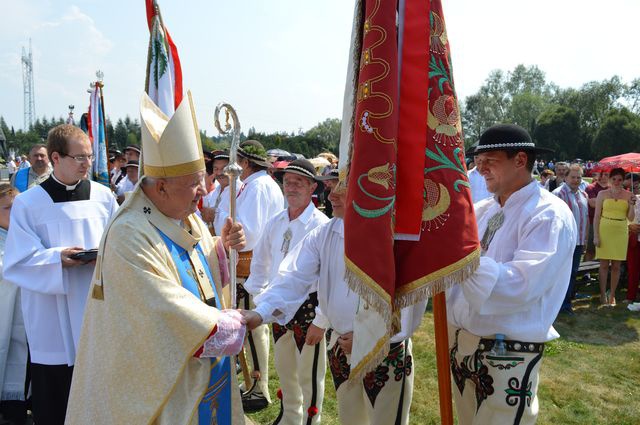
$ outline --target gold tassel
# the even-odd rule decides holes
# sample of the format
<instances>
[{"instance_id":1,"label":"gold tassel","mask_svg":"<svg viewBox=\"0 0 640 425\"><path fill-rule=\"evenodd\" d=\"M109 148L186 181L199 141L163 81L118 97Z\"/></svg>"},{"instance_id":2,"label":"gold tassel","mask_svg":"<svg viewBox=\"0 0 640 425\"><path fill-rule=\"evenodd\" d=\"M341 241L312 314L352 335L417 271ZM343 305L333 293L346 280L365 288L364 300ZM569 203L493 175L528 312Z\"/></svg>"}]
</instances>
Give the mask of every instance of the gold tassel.
<instances>
[{"instance_id":1,"label":"gold tassel","mask_svg":"<svg viewBox=\"0 0 640 425\"><path fill-rule=\"evenodd\" d=\"M96 283L94 283L92 290L92 298L98 300L104 300L104 293L103 286Z\"/></svg>"}]
</instances>

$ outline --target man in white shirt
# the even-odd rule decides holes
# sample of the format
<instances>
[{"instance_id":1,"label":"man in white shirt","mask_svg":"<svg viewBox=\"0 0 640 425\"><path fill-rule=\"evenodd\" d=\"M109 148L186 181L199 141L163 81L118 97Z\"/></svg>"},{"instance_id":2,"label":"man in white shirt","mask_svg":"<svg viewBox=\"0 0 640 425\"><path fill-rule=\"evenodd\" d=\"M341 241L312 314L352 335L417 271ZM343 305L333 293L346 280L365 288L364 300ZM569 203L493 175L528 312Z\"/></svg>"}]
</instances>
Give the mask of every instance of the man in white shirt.
<instances>
[{"instance_id":1,"label":"man in white shirt","mask_svg":"<svg viewBox=\"0 0 640 425\"><path fill-rule=\"evenodd\" d=\"M139 173L139 164L138 160L130 160L125 166L126 174L126 178L119 183L116 188L116 194L118 203L121 204L125 201L125 193L132 192L134 188L138 181Z\"/></svg>"},{"instance_id":2,"label":"man in white shirt","mask_svg":"<svg viewBox=\"0 0 640 425\"><path fill-rule=\"evenodd\" d=\"M214 151L212 154L212 169L215 180L218 183L213 191L207 194L203 199L203 206L200 212L203 220L208 226L213 235L220 235L225 220L229 213L229 206L230 202L229 195L229 178L224 171L229 162L229 153L225 151ZM238 178L236 185L237 189L241 187L241 182Z\"/></svg>"},{"instance_id":3,"label":"man in white shirt","mask_svg":"<svg viewBox=\"0 0 640 425\"><path fill-rule=\"evenodd\" d=\"M538 184L531 175L535 154L544 150L536 147L526 130L514 125L499 124L491 127L484 132L475 151L477 168L495 197L474 204L481 240L482 256L478 269L470 278L448 290L447 299L451 368L454 382L453 391L460 425L501 424L534 424L538 411L537 387L539 366L545 343L559 336L552 325L559 311L567 289L577 234L575 220L566 204Z\"/></svg>"},{"instance_id":4,"label":"man in white shirt","mask_svg":"<svg viewBox=\"0 0 640 425\"><path fill-rule=\"evenodd\" d=\"M4 262L4 277L21 288L23 313L31 358L32 396L34 420L40 425L60 425L64 423L67 402L85 305L95 263L72 258L83 250L97 248L106 225L118 207L110 189L86 179L93 155L91 143L85 133L77 127L63 123L49 131L47 148L54 170L49 179L16 197L11 213L11 225L8 232Z\"/></svg>"},{"instance_id":5,"label":"man in white shirt","mask_svg":"<svg viewBox=\"0 0 640 425\"><path fill-rule=\"evenodd\" d=\"M281 189L272 177L268 175L267 170L270 166L267 157L266 151L260 142L253 140L247 140L238 147L238 163L242 170L240 177L242 183L237 194L237 221L243 225L246 239L246 248L239 253L239 261L237 267L238 284L238 307L249 310L252 306L251 296L241 286L249 275L252 252L263 234L267 223L284 208L284 200ZM243 397L243 404L245 411L249 412L264 409L271 401L268 389L269 327L264 325L248 333L248 342L245 348L249 353L248 358L249 365L253 372L254 384Z\"/></svg>"},{"instance_id":6,"label":"man in white shirt","mask_svg":"<svg viewBox=\"0 0 640 425\"><path fill-rule=\"evenodd\" d=\"M401 331L392 337L390 352L374 371L367 374L361 382L348 382L350 371L350 356L352 347L354 322L360 302L359 296L350 289L345 280L344 239L344 217L346 197L346 189L337 185L337 177L334 173L327 182L332 189L329 198L333 206L334 218L327 223L312 230L283 260L277 276L266 291L256 297L257 309L244 313L249 328L263 322L276 322L281 325L290 321L312 286L318 281L318 304L315 317L308 333L331 329L331 335L327 354L337 396L340 423L356 425L367 425L408 424L413 388L413 361L410 337L419 325L426 306L426 301L401 310Z\"/></svg>"},{"instance_id":7,"label":"man in white shirt","mask_svg":"<svg viewBox=\"0 0 640 425\"><path fill-rule=\"evenodd\" d=\"M324 379L326 370L325 331L311 324L316 317L317 297L317 283L315 283L292 320L285 325L273 324L274 346L274 363L280 380L281 390L278 395L282 399L278 425L320 424L321 414L324 392ZM246 291L254 297L266 290L277 275L280 264L290 250L295 246L313 229L330 220L313 205L312 196L318 185L314 166L307 159L300 159L292 162L284 169L275 173L277 178L283 182L284 193L289 206L268 222L260 240L254 249L250 275L244 285Z\"/></svg>"}]
</instances>

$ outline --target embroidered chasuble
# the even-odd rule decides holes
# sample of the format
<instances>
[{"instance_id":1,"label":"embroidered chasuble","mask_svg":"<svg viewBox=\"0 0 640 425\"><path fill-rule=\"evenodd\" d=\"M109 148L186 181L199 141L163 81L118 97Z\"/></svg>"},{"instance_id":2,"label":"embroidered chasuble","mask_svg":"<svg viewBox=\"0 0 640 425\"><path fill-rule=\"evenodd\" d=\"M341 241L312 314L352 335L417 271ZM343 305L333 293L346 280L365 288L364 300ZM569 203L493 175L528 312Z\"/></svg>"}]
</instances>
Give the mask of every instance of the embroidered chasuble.
<instances>
[{"instance_id":1,"label":"embroidered chasuble","mask_svg":"<svg viewBox=\"0 0 640 425\"><path fill-rule=\"evenodd\" d=\"M228 275L225 256L221 241L210 236L205 224L194 214L184 219L184 229L159 212L138 186L121 207L102 240L90 297L88 301L65 424L191 424L244 424L244 419L235 374L231 372L228 358L199 358L194 355L215 330L220 310L228 306Z\"/></svg>"},{"instance_id":2,"label":"embroidered chasuble","mask_svg":"<svg viewBox=\"0 0 640 425\"><path fill-rule=\"evenodd\" d=\"M198 408L198 425L221 424L231 424L231 394L230 379L231 369L229 356L220 358L210 358L211 364L211 374L208 386ZM196 276L198 275L203 281L202 269L198 270L192 263L192 258L186 250L174 242L166 235L162 231L158 230L169 250L180 275L181 281L184 288L203 301L208 301L209 306L216 307L219 298L215 290L215 285L212 285L213 293L213 298L209 297L203 286L206 282L201 283ZM203 265L208 264L199 244L191 255L197 255L197 260ZM210 282L215 282L207 265L203 269Z\"/></svg>"}]
</instances>

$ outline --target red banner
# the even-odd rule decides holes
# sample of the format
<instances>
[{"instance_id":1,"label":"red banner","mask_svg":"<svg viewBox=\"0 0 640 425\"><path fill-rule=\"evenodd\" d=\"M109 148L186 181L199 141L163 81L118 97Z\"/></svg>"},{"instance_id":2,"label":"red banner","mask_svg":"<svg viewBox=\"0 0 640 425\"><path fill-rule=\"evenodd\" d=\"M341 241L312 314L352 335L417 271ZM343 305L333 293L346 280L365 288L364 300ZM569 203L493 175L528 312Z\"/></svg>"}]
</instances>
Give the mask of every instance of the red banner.
<instances>
[{"instance_id":1,"label":"red banner","mask_svg":"<svg viewBox=\"0 0 640 425\"><path fill-rule=\"evenodd\" d=\"M477 230L464 159L461 120L453 82L449 47L440 1L405 0L405 12L400 14L400 25L396 26L397 0L365 0L361 49L354 120L352 155L350 161L345 229L345 248L349 285L387 321L389 335L397 330L397 321L393 320L398 308L423 300L468 277L479 263L479 250ZM356 355L369 363L379 359L380 352ZM402 40L402 51L398 53L398 40ZM369 369L359 364L358 370Z\"/></svg>"}]
</instances>

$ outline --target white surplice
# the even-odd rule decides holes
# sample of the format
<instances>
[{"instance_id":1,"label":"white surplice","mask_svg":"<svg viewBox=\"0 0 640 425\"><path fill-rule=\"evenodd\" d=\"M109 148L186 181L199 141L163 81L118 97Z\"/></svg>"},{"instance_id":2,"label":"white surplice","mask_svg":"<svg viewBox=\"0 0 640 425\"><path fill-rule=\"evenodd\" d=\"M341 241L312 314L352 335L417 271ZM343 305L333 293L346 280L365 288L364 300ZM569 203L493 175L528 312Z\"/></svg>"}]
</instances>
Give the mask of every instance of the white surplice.
<instances>
[{"instance_id":1,"label":"white surplice","mask_svg":"<svg viewBox=\"0 0 640 425\"><path fill-rule=\"evenodd\" d=\"M256 310L262 317L264 322L276 322L283 325L290 321L299 307L306 298L312 285L318 280L318 306L313 324L324 329L334 329L334 336L352 332L360 296L350 290L345 280L344 243L344 221L339 218L334 218L325 224L315 228L298 244L290 251L281 264L277 276L271 283L267 290L255 297ZM402 341L410 337L420 324L426 305L426 301L401 309L401 331L391 338L392 343Z\"/></svg>"},{"instance_id":2,"label":"white surplice","mask_svg":"<svg viewBox=\"0 0 640 425\"><path fill-rule=\"evenodd\" d=\"M552 326L559 311L567 290L577 235L577 229L572 213L564 202L540 186L535 180L511 195L502 207L493 197L474 204L480 238L484 235L491 217L502 211L504 215L504 222L496 232L474 275L461 284L450 288L447 295L447 308L448 320L453 326L464 329L478 336L505 335L507 339L529 342L546 342L560 336Z\"/></svg>"},{"instance_id":3,"label":"white surplice","mask_svg":"<svg viewBox=\"0 0 640 425\"><path fill-rule=\"evenodd\" d=\"M310 202L300 216L293 220L289 220L289 210L285 209L268 222L258 243L254 249L249 277L243 286L254 297L268 287L269 282L277 276L280 264L285 256L285 250L290 251L313 229L329 221L329 219ZM292 234L287 247L285 247L284 235L289 229ZM318 284L314 284L309 292L315 292Z\"/></svg>"},{"instance_id":4,"label":"white surplice","mask_svg":"<svg viewBox=\"0 0 640 425\"><path fill-rule=\"evenodd\" d=\"M28 352L24 323L20 303L20 295L19 288L12 283L3 279L1 271L7 233L6 229L0 228L0 400L24 400L25 392L25 382Z\"/></svg>"},{"instance_id":5,"label":"white surplice","mask_svg":"<svg viewBox=\"0 0 640 425\"><path fill-rule=\"evenodd\" d=\"M47 365L74 364L77 344L80 334L85 304L94 268L93 264L62 268L60 253L64 248L75 247L87 249L97 248L104 229L118 205L111 191L98 183L91 182L90 199L86 200L54 203L49 195L40 185L17 196L13 205L4 261L4 277L21 288L22 307L32 362Z\"/></svg>"},{"instance_id":6,"label":"white surplice","mask_svg":"<svg viewBox=\"0 0 640 425\"><path fill-rule=\"evenodd\" d=\"M243 225L246 241L246 245L243 251L249 251L253 250L263 233L267 222L284 209L284 198L280 187L266 171L263 170L252 174L245 179L239 187L237 197L237 220Z\"/></svg>"}]
</instances>

